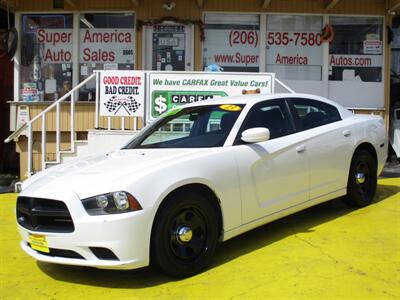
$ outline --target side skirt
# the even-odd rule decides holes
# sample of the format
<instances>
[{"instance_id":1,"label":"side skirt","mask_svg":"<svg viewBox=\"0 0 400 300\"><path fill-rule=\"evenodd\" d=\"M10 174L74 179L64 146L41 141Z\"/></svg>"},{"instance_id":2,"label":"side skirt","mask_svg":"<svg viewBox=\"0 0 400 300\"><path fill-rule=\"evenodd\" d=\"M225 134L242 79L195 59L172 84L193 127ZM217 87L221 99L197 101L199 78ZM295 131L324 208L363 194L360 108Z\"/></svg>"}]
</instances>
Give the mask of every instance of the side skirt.
<instances>
[{"instance_id":1,"label":"side skirt","mask_svg":"<svg viewBox=\"0 0 400 300\"><path fill-rule=\"evenodd\" d=\"M347 189L343 188L338 190L301 203L263 217L235 228L228 231L223 232L223 236L221 237L221 241L225 241L260 226L300 211L324 202L346 195Z\"/></svg>"}]
</instances>

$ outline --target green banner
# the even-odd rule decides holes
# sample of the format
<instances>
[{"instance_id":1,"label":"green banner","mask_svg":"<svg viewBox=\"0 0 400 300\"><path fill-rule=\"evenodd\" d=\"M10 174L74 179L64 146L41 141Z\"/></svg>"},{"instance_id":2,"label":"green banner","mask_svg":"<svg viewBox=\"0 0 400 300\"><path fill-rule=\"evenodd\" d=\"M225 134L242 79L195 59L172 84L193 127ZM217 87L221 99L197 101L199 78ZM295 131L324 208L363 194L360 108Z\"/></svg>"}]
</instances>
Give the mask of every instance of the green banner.
<instances>
[{"instance_id":1,"label":"green banner","mask_svg":"<svg viewBox=\"0 0 400 300\"><path fill-rule=\"evenodd\" d=\"M183 105L193 103L218 97L224 97L229 95L222 91L173 91L157 90L152 92L151 99L151 118L157 118L158 116L171 109Z\"/></svg>"}]
</instances>

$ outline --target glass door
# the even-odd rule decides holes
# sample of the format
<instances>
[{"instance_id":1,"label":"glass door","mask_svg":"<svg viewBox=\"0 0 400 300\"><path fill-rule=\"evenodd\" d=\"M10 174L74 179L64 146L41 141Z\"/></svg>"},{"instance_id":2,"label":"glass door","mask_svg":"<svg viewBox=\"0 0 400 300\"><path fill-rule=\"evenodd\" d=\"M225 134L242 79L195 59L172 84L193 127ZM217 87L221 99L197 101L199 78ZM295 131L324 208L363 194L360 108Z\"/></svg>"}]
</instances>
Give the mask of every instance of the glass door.
<instances>
[{"instance_id":1,"label":"glass door","mask_svg":"<svg viewBox=\"0 0 400 300\"><path fill-rule=\"evenodd\" d=\"M144 31L145 39L143 55L144 67L145 70L169 71L188 71L193 70L193 25L185 25L174 23L163 24L165 23L152 26L146 26Z\"/></svg>"}]
</instances>

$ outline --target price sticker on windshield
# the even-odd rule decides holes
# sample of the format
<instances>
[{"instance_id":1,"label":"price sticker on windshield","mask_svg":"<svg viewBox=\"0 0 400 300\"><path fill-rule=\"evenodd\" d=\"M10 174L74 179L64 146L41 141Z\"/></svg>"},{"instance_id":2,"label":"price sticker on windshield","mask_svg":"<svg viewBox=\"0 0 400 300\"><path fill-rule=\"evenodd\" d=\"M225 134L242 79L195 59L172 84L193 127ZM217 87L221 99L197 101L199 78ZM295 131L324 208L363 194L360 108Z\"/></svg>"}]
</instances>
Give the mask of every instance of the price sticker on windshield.
<instances>
[{"instance_id":1,"label":"price sticker on windshield","mask_svg":"<svg viewBox=\"0 0 400 300\"><path fill-rule=\"evenodd\" d=\"M227 105L220 105L219 108L226 111L240 111L241 109L241 107L237 105L225 104Z\"/></svg>"}]
</instances>

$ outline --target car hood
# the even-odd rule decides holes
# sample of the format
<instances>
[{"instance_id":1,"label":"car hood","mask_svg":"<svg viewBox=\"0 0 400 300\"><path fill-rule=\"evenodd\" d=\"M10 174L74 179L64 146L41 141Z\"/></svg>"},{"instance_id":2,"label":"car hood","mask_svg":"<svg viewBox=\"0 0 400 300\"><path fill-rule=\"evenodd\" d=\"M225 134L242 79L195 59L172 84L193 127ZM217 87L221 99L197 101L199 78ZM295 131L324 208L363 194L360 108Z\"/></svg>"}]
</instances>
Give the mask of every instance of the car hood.
<instances>
[{"instance_id":1,"label":"car hood","mask_svg":"<svg viewBox=\"0 0 400 300\"><path fill-rule=\"evenodd\" d=\"M137 178L149 172L155 167L160 168L165 164L169 165L176 160L201 152L199 149L136 149L132 150L120 150L106 154L97 155L75 160L49 169L39 173L26 180L23 184L22 188L23 190L22 194L29 193L30 197L35 195L43 197L42 193L57 190L59 195L60 190L67 190L76 194L81 198L90 195L94 195L106 192L110 192L121 180L124 181L128 176L134 181L135 177Z\"/></svg>"}]
</instances>

